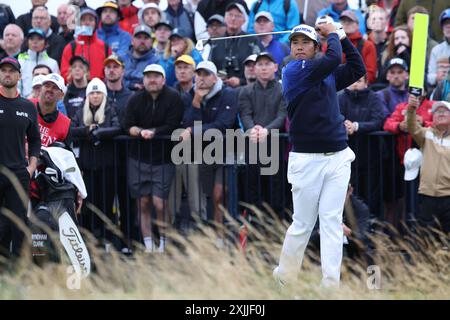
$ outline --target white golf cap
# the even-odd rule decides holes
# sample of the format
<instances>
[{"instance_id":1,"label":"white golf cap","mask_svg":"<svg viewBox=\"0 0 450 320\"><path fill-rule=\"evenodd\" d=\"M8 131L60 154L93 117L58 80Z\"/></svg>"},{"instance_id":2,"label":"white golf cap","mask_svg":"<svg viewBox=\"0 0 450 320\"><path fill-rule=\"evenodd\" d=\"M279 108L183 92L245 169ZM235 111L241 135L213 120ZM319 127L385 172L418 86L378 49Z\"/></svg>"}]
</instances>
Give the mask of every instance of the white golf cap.
<instances>
[{"instance_id":1,"label":"white golf cap","mask_svg":"<svg viewBox=\"0 0 450 320\"><path fill-rule=\"evenodd\" d=\"M32 84L32 88L36 87L34 86L42 85L43 81L46 77L46 75L38 75L34 77L33 76Z\"/></svg>"},{"instance_id":2,"label":"white golf cap","mask_svg":"<svg viewBox=\"0 0 450 320\"><path fill-rule=\"evenodd\" d=\"M411 181L415 179L418 175L420 168L422 164L422 160L423 158L422 153L419 149L415 148L411 148L406 151L406 152L404 156L404 161L405 171L404 180L407 181Z\"/></svg>"},{"instance_id":3,"label":"white golf cap","mask_svg":"<svg viewBox=\"0 0 450 320\"><path fill-rule=\"evenodd\" d=\"M269 21L274 22L273 16L272 16L270 12L266 11L261 11L257 13L254 19L255 22L256 20L257 22L258 18L263 17L267 18Z\"/></svg>"},{"instance_id":4,"label":"white golf cap","mask_svg":"<svg viewBox=\"0 0 450 320\"><path fill-rule=\"evenodd\" d=\"M450 111L450 103L445 101L438 101L434 103L432 107L432 113L434 113L437 109L441 107L445 107L446 109Z\"/></svg>"},{"instance_id":5,"label":"white golf cap","mask_svg":"<svg viewBox=\"0 0 450 320\"><path fill-rule=\"evenodd\" d=\"M86 95L88 95L93 92L101 92L107 95L107 90L106 86L104 82L98 78L93 78L88 84L87 88L86 89Z\"/></svg>"},{"instance_id":6,"label":"white golf cap","mask_svg":"<svg viewBox=\"0 0 450 320\"><path fill-rule=\"evenodd\" d=\"M146 66L143 72L143 74L145 74L149 72L153 72L161 74L165 79L166 76L165 71L163 67L161 65L157 64L151 64Z\"/></svg>"},{"instance_id":7,"label":"white golf cap","mask_svg":"<svg viewBox=\"0 0 450 320\"><path fill-rule=\"evenodd\" d=\"M197 71L201 69L207 70L208 71L216 75L217 75L217 68L213 62L209 61L202 61L197 65L196 70Z\"/></svg>"},{"instance_id":8,"label":"white golf cap","mask_svg":"<svg viewBox=\"0 0 450 320\"><path fill-rule=\"evenodd\" d=\"M305 24L301 24L293 28L289 36L289 40L290 40L294 37L300 34L302 34L308 37L317 43L319 43L319 40L318 35L315 29L312 27Z\"/></svg>"},{"instance_id":9,"label":"white golf cap","mask_svg":"<svg viewBox=\"0 0 450 320\"><path fill-rule=\"evenodd\" d=\"M42 80L42 84L45 84L46 82L50 82L54 83L64 94L66 92L66 88L63 77L60 75L56 73L52 73L48 75L43 79Z\"/></svg>"}]
</instances>

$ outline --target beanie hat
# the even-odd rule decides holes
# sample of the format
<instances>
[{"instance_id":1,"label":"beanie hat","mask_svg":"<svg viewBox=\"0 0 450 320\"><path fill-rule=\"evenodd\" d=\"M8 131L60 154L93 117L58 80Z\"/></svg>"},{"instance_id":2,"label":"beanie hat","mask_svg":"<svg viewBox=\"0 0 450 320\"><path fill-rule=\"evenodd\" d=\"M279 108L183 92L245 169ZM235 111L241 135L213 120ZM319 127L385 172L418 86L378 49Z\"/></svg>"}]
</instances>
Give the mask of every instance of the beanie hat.
<instances>
[{"instance_id":1,"label":"beanie hat","mask_svg":"<svg viewBox=\"0 0 450 320\"><path fill-rule=\"evenodd\" d=\"M93 78L89 83L86 89L86 96L93 92L101 92L107 95L107 91L106 86L103 81L98 78Z\"/></svg>"}]
</instances>

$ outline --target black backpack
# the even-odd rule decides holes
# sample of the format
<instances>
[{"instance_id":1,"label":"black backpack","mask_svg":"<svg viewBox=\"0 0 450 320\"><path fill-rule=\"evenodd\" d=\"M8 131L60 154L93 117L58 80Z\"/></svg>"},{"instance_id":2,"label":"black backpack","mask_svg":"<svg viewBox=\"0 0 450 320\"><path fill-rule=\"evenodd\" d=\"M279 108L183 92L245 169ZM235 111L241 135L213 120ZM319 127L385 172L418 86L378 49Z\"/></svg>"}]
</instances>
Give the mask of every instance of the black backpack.
<instances>
[{"instance_id":1,"label":"black backpack","mask_svg":"<svg viewBox=\"0 0 450 320\"><path fill-rule=\"evenodd\" d=\"M71 46L72 58L75 54L76 44L75 40L72 40L70 43ZM108 57L109 47L107 43L105 42L104 41L105 47L104 45L105 55L105 60Z\"/></svg>"}]
</instances>

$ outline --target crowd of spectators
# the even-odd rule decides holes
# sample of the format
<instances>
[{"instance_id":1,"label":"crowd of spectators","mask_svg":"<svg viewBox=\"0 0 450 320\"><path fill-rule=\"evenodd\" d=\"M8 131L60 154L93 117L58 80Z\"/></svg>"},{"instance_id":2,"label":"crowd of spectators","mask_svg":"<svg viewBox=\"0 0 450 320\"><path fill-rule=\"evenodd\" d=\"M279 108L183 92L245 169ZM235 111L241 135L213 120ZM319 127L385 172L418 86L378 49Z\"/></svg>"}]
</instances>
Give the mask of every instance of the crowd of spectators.
<instances>
[{"instance_id":1,"label":"crowd of spectators","mask_svg":"<svg viewBox=\"0 0 450 320\"><path fill-rule=\"evenodd\" d=\"M38 111L42 145L47 145L54 140L63 141L74 146L88 191L86 202L94 204L118 225L127 238L142 241L148 252L165 252L165 228L180 219L182 196L185 192L190 215L201 220L212 220L217 228L217 247L223 247L225 237L222 204L226 206L229 177L224 165L188 164L174 165L171 160L171 141L157 137L170 136L175 129L182 129L180 140L185 141L210 129L239 129L249 132L250 143L266 144L273 128L285 133L288 126L287 107L282 91L282 67L291 61L288 34L245 37L207 42L201 52L196 49L196 42L201 39L289 30L300 23L313 23L315 17L326 15L341 23L346 34L363 58L368 74L340 93L339 102L350 144L356 155L351 182L356 187L353 193L369 205L370 213L398 226L405 212L398 200L404 199L404 154L411 147L425 148L425 166L435 171L432 157L442 157L449 164L448 134L440 116L450 117L450 9L447 1L403 0L359 1L360 7L347 0L309 1L308 16L303 16L305 1L285 0L167 0L167 8L162 10L158 0L148 0L138 9L131 0L107 1L98 8L91 8L86 0L61 1L56 17L51 15L44 0L31 0L30 12L17 17L8 5L0 4L0 58L11 57L17 59L21 67L21 79L18 86L20 96L34 102ZM247 189L239 198L261 208L265 200L282 217L286 209L281 206L280 189L288 193L283 165L277 174L267 179L260 174L261 166L248 164L237 181ZM408 92L414 14L427 13L430 18L423 96L414 99ZM424 211L420 215L430 226L435 197L450 197L448 167L444 170L447 176L436 185L430 182L436 173L426 173L419 190L426 200ZM105 231L104 223L83 205L81 224L109 243L114 243L114 234ZM380 147L369 143L369 133L385 130L396 136L395 153L387 141ZM437 215L445 231L449 233L449 206ZM382 164L386 186L397 186L382 189L374 170ZM121 135L138 137L116 147L111 138ZM64 132L51 134L53 122L65 123ZM129 243L115 243L119 249L129 250ZM394 173L390 171L392 161L398 163ZM441 123L439 129L430 129L437 121ZM322 51L326 52L326 41L322 38ZM206 199L211 199L211 210L207 209ZM280 162L287 161L281 150ZM434 101L444 101L435 108Z\"/></svg>"}]
</instances>

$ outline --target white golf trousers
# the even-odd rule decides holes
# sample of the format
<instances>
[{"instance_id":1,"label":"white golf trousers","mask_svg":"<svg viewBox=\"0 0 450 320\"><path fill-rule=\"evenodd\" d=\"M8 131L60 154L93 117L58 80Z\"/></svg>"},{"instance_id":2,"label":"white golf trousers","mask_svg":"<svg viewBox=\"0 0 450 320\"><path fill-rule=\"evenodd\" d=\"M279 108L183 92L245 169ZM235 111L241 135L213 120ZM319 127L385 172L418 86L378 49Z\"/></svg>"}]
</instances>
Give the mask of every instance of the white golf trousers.
<instances>
[{"instance_id":1,"label":"white golf trousers","mask_svg":"<svg viewBox=\"0 0 450 320\"><path fill-rule=\"evenodd\" d=\"M299 153L291 152L289 155L287 179L292 186L293 206L293 221L286 233L280 258L279 265L273 273L283 281L289 282L295 279L302 263L304 253L318 216L320 227L320 246L322 270L323 277L322 286L339 286L341 265L343 252L343 234L342 221L343 209L351 171L351 162L355 159L355 155L351 149L347 147L346 149L329 155L323 154Z\"/></svg>"}]
</instances>

